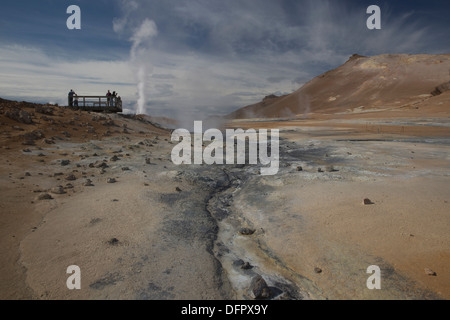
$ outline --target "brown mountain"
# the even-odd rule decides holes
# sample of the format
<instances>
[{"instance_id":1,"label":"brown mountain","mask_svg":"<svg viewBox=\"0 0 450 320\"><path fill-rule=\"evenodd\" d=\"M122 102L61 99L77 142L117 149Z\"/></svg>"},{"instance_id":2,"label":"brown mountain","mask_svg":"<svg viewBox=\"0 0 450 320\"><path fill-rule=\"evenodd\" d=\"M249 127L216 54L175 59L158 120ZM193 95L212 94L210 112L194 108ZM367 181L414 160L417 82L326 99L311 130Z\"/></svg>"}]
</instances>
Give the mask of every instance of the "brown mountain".
<instances>
[{"instance_id":1,"label":"brown mountain","mask_svg":"<svg viewBox=\"0 0 450 320\"><path fill-rule=\"evenodd\" d=\"M404 54L396 55L382 55L371 57L362 56L355 54L344 64L313 79L291 94L279 97L273 95L265 97L261 102L242 108L230 114L229 118L234 119L257 118L293 118L300 117L313 113L327 114L346 113L361 113L402 108L420 103L433 98L450 89L450 54L440 55L408 55ZM444 108L443 103L438 103Z\"/></svg>"}]
</instances>

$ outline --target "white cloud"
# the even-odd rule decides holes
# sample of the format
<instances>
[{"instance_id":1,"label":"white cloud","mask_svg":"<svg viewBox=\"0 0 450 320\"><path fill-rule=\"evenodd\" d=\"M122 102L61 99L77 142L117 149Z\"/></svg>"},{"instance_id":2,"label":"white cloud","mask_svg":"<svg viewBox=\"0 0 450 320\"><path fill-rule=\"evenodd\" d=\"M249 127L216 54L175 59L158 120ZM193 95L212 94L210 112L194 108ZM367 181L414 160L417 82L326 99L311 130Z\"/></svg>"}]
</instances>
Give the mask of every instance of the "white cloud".
<instances>
[{"instance_id":1,"label":"white cloud","mask_svg":"<svg viewBox=\"0 0 450 320\"><path fill-rule=\"evenodd\" d=\"M0 46L0 73L3 79L0 95L36 97L59 101L66 98L66 91L72 88L81 93L89 94L93 93L102 94L108 89L119 91L126 105L134 106L139 98L138 87L146 93L140 97L148 101L147 112L152 114L160 112L170 116L203 110L207 113L226 113L238 108L258 101L268 94L291 92L314 77L345 62L352 53L371 55L387 53L413 53L423 51L430 53L436 40L432 31L424 28L422 22L413 20L415 16L408 12L398 17L391 15L388 8L382 7L382 31L368 31L366 27L366 8L357 6L351 7L335 1L277 1L269 0L247 1L233 0L223 1L201 0L182 1L168 0L162 1L120 0L121 15L111 20L111 28L116 31L120 40L129 40L129 56L119 61L70 60L70 56L56 60L37 49L26 47ZM139 66L144 66L147 72L138 73Z\"/></svg>"},{"instance_id":2,"label":"white cloud","mask_svg":"<svg viewBox=\"0 0 450 320\"><path fill-rule=\"evenodd\" d=\"M61 60L56 60L39 49L15 45L0 47L0 78L7 80L2 82L0 95L4 97L27 97L35 101L45 102L52 101L62 104L67 104L67 94L70 89L74 89L79 95L104 95L109 88L119 92L123 91L128 97L133 95L130 85L135 81L130 73L128 62L124 61L78 61L74 62Z\"/></svg>"}]
</instances>

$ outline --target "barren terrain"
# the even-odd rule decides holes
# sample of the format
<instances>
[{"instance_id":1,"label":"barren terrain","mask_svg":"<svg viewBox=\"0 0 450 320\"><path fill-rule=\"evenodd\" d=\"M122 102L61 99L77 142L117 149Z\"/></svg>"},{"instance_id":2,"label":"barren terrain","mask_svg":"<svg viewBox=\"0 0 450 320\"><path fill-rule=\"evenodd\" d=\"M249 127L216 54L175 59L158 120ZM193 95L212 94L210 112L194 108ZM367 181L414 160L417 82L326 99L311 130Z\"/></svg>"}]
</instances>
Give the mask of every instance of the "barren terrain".
<instances>
[{"instance_id":1,"label":"barren terrain","mask_svg":"<svg viewBox=\"0 0 450 320\"><path fill-rule=\"evenodd\" d=\"M297 92L287 97L268 97L259 104L239 110L227 119L226 128L280 129L280 169L275 176L261 176L260 165L174 165L171 160L171 131L159 126L149 117L76 111L64 107L0 100L0 145L2 152L0 163L0 234L1 240L0 299L142 299L165 300L282 299L450 299L450 93L445 86L448 56L387 56L373 58L354 56L344 66L315 79ZM373 265L381 268L381 290L369 290L366 284L368 267ZM80 266L81 290L68 290L66 268L72 265ZM308 110L297 100L308 92ZM355 81L364 73L367 84L358 87ZM406 72L407 76L392 90L395 79ZM434 77L435 67L443 71ZM368 95L376 81L378 88Z\"/></svg>"}]
</instances>

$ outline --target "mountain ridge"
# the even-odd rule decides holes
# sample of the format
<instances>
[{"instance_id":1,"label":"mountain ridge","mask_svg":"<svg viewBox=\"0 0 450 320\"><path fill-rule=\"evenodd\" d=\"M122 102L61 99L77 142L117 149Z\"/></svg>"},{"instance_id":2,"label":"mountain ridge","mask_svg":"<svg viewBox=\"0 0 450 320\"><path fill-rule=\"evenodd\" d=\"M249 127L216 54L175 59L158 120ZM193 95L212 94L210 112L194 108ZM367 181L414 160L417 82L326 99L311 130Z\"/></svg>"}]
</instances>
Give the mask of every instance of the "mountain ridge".
<instances>
[{"instance_id":1,"label":"mountain ridge","mask_svg":"<svg viewBox=\"0 0 450 320\"><path fill-rule=\"evenodd\" d=\"M241 108L226 116L230 119L261 118L296 118L303 117L311 113L336 113L349 112L354 109L365 110L397 108L404 105L413 104L432 97L444 92L450 88L450 54L441 54L437 55L423 54L412 55L408 54L386 54L370 57L354 54L343 64L312 79L293 93L281 97L267 96L261 101Z\"/></svg>"}]
</instances>

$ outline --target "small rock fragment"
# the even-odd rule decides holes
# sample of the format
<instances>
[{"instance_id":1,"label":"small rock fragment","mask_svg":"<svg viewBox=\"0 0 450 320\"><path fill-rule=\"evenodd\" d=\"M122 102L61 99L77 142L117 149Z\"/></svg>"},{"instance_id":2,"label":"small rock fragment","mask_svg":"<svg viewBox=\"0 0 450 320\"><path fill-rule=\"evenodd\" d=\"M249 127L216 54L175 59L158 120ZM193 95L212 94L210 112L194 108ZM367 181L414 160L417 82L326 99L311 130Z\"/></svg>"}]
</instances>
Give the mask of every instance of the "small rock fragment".
<instances>
[{"instance_id":1,"label":"small rock fragment","mask_svg":"<svg viewBox=\"0 0 450 320\"><path fill-rule=\"evenodd\" d=\"M426 274L430 276L437 276L436 272L435 272L432 270L428 268L426 268L424 269Z\"/></svg>"},{"instance_id":2,"label":"small rock fragment","mask_svg":"<svg viewBox=\"0 0 450 320\"><path fill-rule=\"evenodd\" d=\"M250 290L255 300L256 299L262 299L269 298L270 296L270 290L266 282L261 275L257 275L251 279Z\"/></svg>"},{"instance_id":3,"label":"small rock fragment","mask_svg":"<svg viewBox=\"0 0 450 320\"><path fill-rule=\"evenodd\" d=\"M364 205L369 205L374 204L370 199L366 198L363 200Z\"/></svg>"},{"instance_id":4,"label":"small rock fragment","mask_svg":"<svg viewBox=\"0 0 450 320\"><path fill-rule=\"evenodd\" d=\"M337 172L338 170L333 167L335 166L331 165L327 165L329 166L326 166L326 171L329 172Z\"/></svg>"},{"instance_id":5,"label":"small rock fragment","mask_svg":"<svg viewBox=\"0 0 450 320\"><path fill-rule=\"evenodd\" d=\"M51 191L52 193L57 194L62 194L66 193L63 187L62 186L58 186L51 189Z\"/></svg>"},{"instance_id":6,"label":"small rock fragment","mask_svg":"<svg viewBox=\"0 0 450 320\"><path fill-rule=\"evenodd\" d=\"M119 240L117 238L113 238L111 239L107 242L111 245L117 245L119 244Z\"/></svg>"},{"instance_id":7,"label":"small rock fragment","mask_svg":"<svg viewBox=\"0 0 450 320\"><path fill-rule=\"evenodd\" d=\"M89 179L86 179L86 183L85 181L84 186L95 186L91 183L93 182Z\"/></svg>"},{"instance_id":8,"label":"small rock fragment","mask_svg":"<svg viewBox=\"0 0 450 320\"><path fill-rule=\"evenodd\" d=\"M115 183L116 181L116 179L114 178L108 178L107 181L107 183Z\"/></svg>"},{"instance_id":9,"label":"small rock fragment","mask_svg":"<svg viewBox=\"0 0 450 320\"><path fill-rule=\"evenodd\" d=\"M246 263L242 264L240 268L246 270L253 268L253 266L248 262L244 262Z\"/></svg>"},{"instance_id":10,"label":"small rock fragment","mask_svg":"<svg viewBox=\"0 0 450 320\"><path fill-rule=\"evenodd\" d=\"M67 176L66 175L65 180L69 181L73 181L77 179L76 178L75 175L71 174Z\"/></svg>"},{"instance_id":11,"label":"small rock fragment","mask_svg":"<svg viewBox=\"0 0 450 320\"><path fill-rule=\"evenodd\" d=\"M240 234L245 235L250 235L254 234L255 230L254 229L246 228L241 228L239 231Z\"/></svg>"},{"instance_id":12,"label":"small rock fragment","mask_svg":"<svg viewBox=\"0 0 450 320\"><path fill-rule=\"evenodd\" d=\"M38 200L49 200L54 198L50 195L51 194L45 193L43 194L42 194L38 196Z\"/></svg>"},{"instance_id":13,"label":"small rock fragment","mask_svg":"<svg viewBox=\"0 0 450 320\"><path fill-rule=\"evenodd\" d=\"M318 267L315 267L314 270L314 272L319 274L320 273L322 272L322 269Z\"/></svg>"}]
</instances>

